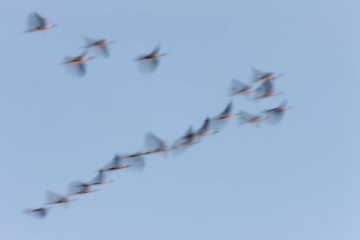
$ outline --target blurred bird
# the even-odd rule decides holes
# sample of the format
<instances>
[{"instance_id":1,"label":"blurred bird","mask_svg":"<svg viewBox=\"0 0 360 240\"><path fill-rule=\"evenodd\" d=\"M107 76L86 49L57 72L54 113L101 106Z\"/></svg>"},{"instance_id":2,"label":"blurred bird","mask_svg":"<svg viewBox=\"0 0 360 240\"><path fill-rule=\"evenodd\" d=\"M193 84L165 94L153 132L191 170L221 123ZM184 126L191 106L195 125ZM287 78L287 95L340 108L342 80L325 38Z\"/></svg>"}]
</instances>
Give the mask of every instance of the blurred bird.
<instances>
[{"instance_id":1,"label":"blurred bird","mask_svg":"<svg viewBox=\"0 0 360 240\"><path fill-rule=\"evenodd\" d=\"M265 82L274 79L274 78L279 76L279 74L278 73L270 72L263 72L258 70L254 68L253 69L253 78L255 82Z\"/></svg>"},{"instance_id":2,"label":"blurred bird","mask_svg":"<svg viewBox=\"0 0 360 240\"><path fill-rule=\"evenodd\" d=\"M153 72L157 67L159 63L159 59L158 58L162 56L167 55L167 53L159 54L160 47L158 44L153 51L149 54L142 56L136 59L139 63L146 64L142 66L146 68L141 69L149 72Z\"/></svg>"},{"instance_id":3,"label":"blurred bird","mask_svg":"<svg viewBox=\"0 0 360 240\"><path fill-rule=\"evenodd\" d=\"M103 175L105 175L104 170L100 169L98 175L94 178L95 179L86 184L89 186L98 185L109 183L109 181L104 180L105 176Z\"/></svg>"},{"instance_id":4,"label":"blurred bird","mask_svg":"<svg viewBox=\"0 0 360 240\"><path fill-rule=\"evenodd\" d=\"M246 85L242 83L236 79L232 79L230 90L230 95L232 96L245 95L252 92L255 89L253 88L252 88L248 85Z\"/></svg>"},{"instance_id":5,"label":"blurred bird","mask_svg":"<svg viewBox=\"0 0 360 240\"><path fill-rule=\"evenodd\" d=\"M123 158L116 154L108 166L104 169L102 170L105 171L111 171L123 169L128 167L131 165L124 165L122 162L122 160Z\"/></svg>"},{"instance_id":6,"label":"blurred bird","mask_svg":"<svg viewBox=\"0 0 360 240\"><path fill-rule=\"evenodd\" d=\"M73 181L75 182L71 183L69 188L70 190L70 194L73 195L80 195L90 193L96 190L90 190L90 185L87 184L80 181Z\"/></svg>"},{"instance_id":7,"label":"blurred bird","mask_svg":"<svg viewBox=\"0 0 360 240\"><path fill-rule=\"evenodd\" d=\"M281 93L277 92L274 90L272 81L268 80L270 81L263 82L255 91L256 97L255 99L260 100L258 99L263 99L272 97L280 94Z\"/></svg>"},{"instance_id":8,"label":"blurred bird","mask_svg":"<svg viewBox=\"0 0 360 240\"><path fill-rule=\"evenodd\" d=\"M56 204L67 203L74 200L74 199L64 196L59 195L51 191L47 191L48 200L49 204Z\"/></svg>"},{"instance_id":9,"label":"blurred bird","mask_svg":"<svg viewBox=\"0 0 360 240\"><path fill-rule=\"evenodd\" d=\"M44 207L42 207L40 208L28 210L25 211L28 213L29 213L33 214L38 217L41 218L42 218L46 217L50 208Z\"/></svg>"},{"instance_id":10,"label":"blurred bird","mask_svg":"<svg viewBox=\"0 0 360 240\"><path fill-rule=\"evenodd\" d=\"M267 118L269 119L273 119L274 121L279 122L283 116L284 112L285 111L291 108L292 107L287 106L287 101L283 101L279 106L268 110L264 111L265 114L267 114Z\"/></svg>"},{"instance_id":11,"label":"blurred bird","mask_svg":"<svg viewBox=\"0 0 360 240\"><path fill-rule=\"evenodd\" d=\"M156 153L165 152L171 149L171 146L169 146L161 139L156 136L152 133L147 133L145 137L145 144L148 152L145 154L149 154Z\"/></svg>"},{"instance_id":12,"label":"blurred bird","mask_svg":"<svg viewBox=\"0 0 360 240\"><path fill-rule=\"evenodd\" d=\"M210 135L216 133L217 131L210 129L210 119L207 117L204 122L203 124L198 131L194 133L193 137L202 137Z\"/></svg>"},{"instance_id":13,"label":"blurred bird","mask_svg":"<svg viewBox=\"0 0 360 240\"><path fill-rule=\"evenodd\" d=\"M256 115L250 114L244 111L242 111L237 115L239 116L241 121L242 121L241 124L245 124L256 123L261 121L265 119L266 119L266 115Z\"/></svg>"},{"instance_id":14,"label":"blurred bird","mask_svg":"<svg viewBox=\"0 0 360 240\"><path fill-rule=\"evenodd\" d=\"M146 155L148 153L144 152L138 152L124 157L126 159L130 158L134 158Z\"/></svg>"},{"instance_id":15,"label":"blurred bird","mask_svg":"<svg viewBox=\"0 0 360 240\"><path fill-rule=\"evenodd\" d=\"M102 52L104 56L108 57L109 55L108 49L107 45L111 43L113 43L113 41L108 40L104 39L98 40L94 40L88 37L85 37L87 44L86 48L97 48L101 49Z\"/></svg>"},{"instance_id":16,"label":"blurred bird","mask_svg":"<svg viewBox=\"0 0 360 240\"><path fill-rule=\"evenodd\" d=\"M213 121L222 120L234 117L235 116L236 116L235 114L231 114L232 106L232 101L231 101L224 110L224 111L217 116L211 119Z\"/></svg>"},{"instance_id":17,"label":"blurred bird","mask_svg":"<svg viewBox=\"0 0 360 240\"><path fill-rule=\"evenodd\" d=\"M178 140L177 140L175 145L171 148L176 148L188 146L198 143L199 141L194 139L195 135L193 132L191 125L185 135Z\"/></svg>"},{"instance_id":18,"label":"blurred bird","mask_svg":"<svg viewBox=\"0 0 360 240\"><path fill-rule=\"evenodd\" d=\"M84 62L93 58L94 57L86 57L87 51L83 51L79 56L75 57L67 57L65 61L65 64L71 65L75 67L77 69L77 73L81 76L83 76L85 73L85 67Z\"/></svg>"},{"instance_id":19,"label":"blurred bird","mask_svg":"<svg viewBox=\"0 0 360 240\"><path fill-rule=\"evenodd\" d=\"M55 25L48 25L46 19L35 12L29 15L29 28L28 32L33 32L45 30L57 26Z\"/></svg>"},{"instance_id":20,"label":"blurred bird","mask_svg":"<svg viewBox=\"0 0 360 240\"><path fill-rule=\"evenodd\" d=\"M134 158L124 160L127 164L128 167L129 165L129 170L135 170L137 171L142 170L144 169L146 164L145 163L145 159L141 156L137 156L139 157L132 157Z\"/></svg>"}]
</instances>

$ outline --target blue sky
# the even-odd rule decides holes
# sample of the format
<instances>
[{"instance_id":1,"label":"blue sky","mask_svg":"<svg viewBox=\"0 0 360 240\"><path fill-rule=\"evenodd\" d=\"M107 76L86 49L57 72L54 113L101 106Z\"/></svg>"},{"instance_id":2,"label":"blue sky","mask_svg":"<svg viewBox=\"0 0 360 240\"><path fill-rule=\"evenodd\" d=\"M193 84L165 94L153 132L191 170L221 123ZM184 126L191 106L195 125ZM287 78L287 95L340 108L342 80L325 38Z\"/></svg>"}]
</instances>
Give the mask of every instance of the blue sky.
<instances>
[{"instance_id":1,"label":"blue sky","mask_svg":"<svg viewBox=\"0 0 360 240\"><path fill-rule=\"evenodd\" d=\"M1 196L0 238L8 240L35 239L80 239L119 238L135 240L146 239L271 239L344 239L359 239L359 162L358 141L360 115L357 110L359 82L359 58L358 9L360 4L356 1L287 1L283 0L227 1L115 1L40 1L0 1L0 26L2 30L0 86L0 137ZM46 201L45 190L66 194L70 182L77 179L85 181L95 176L96 170L109 162L115 153L132 153L142 149L144 136L149 130L172 144L190 126L199 127L206 116L217 115L231 99L227 95L231 78L235 77L244 82L250 82L251 67L285 74L276 81L276 89L285 94L255 103L241 97L233 98L235 111L245 110L254 113L276 106L285 99L295 108L288 111L279 125L241 126L234 120L229 121L221 133L204 139L179 156L166 159L158 155L146 157L146 170L117 172L108 177L115 181L96 188L100 191L81 197L66 209L58 205L41 222L23 213L23 209L39 207ZM106 38L117 42L110 46L110 59L99 57L87 62L87 76L80 78L67 74L62 63L66 55L78 55L85 43L81 37ZM155 74L140 74L133 60L139 55L149 52L157 45L170 54L163 57ZM58 26L45 32L26 34L28 13L37 12Z\"/></svg>"}]
</instances>

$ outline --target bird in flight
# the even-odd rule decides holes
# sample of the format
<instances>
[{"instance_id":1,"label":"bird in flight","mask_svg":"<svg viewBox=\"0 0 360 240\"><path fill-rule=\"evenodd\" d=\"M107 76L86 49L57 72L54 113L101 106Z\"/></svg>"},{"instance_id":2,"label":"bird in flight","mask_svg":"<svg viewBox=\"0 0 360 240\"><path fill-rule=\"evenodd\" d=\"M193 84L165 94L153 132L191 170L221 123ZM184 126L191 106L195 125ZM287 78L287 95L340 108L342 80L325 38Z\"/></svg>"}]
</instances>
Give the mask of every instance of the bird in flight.
<instances>
[{"instance_id":1,"label":"bird in flight","mask_svg":"<svg viewBox=\"0 0 360 240\"><path fill-rule=\"evenodd\" d=\"M265 114L267 114L267 118L272 119L277 122L279 122L283 116L284 112L292 107L287 106L287 101L283 101L279 106L268 110L264 111Z\"/></svg>"},{"instance_id":2,"label":"bird in flight","mask_svg":"<svg viewBox=\"0 0 360 240\"><path fill-rule=\"evenodd\" d=\"M86 184L89 186L98 185L100 185L105 184L110 182L105 180L105 176L104 176L105 174L103 169L100 169L97 175L93 180Z\"/></svg>"},{"instance_id":3,"label":"bird in flight","mask_svg":"<svg viewBox=\"0 0 360 240\"><path fill-rule=\"evenodd\" d=\"M273 85L272 81L271 80L263 82L255 91L256 97L257 100L262 99L269 98L277 95L281 93L275 91Z\"/></svg>"},{"instance_id":4,"label":"bird in flight","mask_svg":"<svg viewBox=\"0 0 360 240\"><path fill-rule=\"evenodd\" d=\"M136 59L140 64L143 64L143 70L150 72L153 72L157 67L159 63L159 58L165 55L167 55L167 53L165 53L159 54L160 47L158 44L153 51L150 54L144 55Z\"/></svg>"},{"instance_id":5,"label":"bird in flight","mask_svg":"<svg viewBox=\"0 0 360 240\"><path fill-rule=\"evenodd\" d=\"M38 217L41 218L42 218L46 217L50 208L46 207L42 207L40 208L28 210L25 212L32 214L33 214Z\"/></svg>"},{"instance_id":6,"label":"bird in flight","mask_svg":"<svg viewBox=\"0 0 360 240\"><path fill-rule=\"evenodd\" d=\"M116 154L108 166L109 167L104 168L103 171L111 171L123 169L129 167L131 166L129 165L125 165L122 163L122 159L124 158L121 157L117 154Z\"/></svg>"},{"instance_id":7,"label":"bird in flight","mask_svg":"<svg viewBox=\"0 0 360 240\"><path fill-rule=\"evenodd\" d=\"M93 58L94 57L86 57L87 51L83 51L79 56L75 57L67 57L65 61L65 64L69 65L74 67L77 72L79 76L84 76L86 69L85 71L85 67L84 62Z\"/></svg>"},{"instance_id":8,"label":"bird in flight","mask_svg":"<svg viewBox=\"0 0 360 240\"><path fill-rule=\"evenodd\" d=\"M250 114L244 111L241 111L238 115L241 121L241 124L245 124L256 123L266 119L266 115L258 115Z\"/></svg>"},{"instance_id":9,"label":"bird in flight","mask_svg":"<svg viewBox=\"0 0 360 240\"><path fill-rule=\"evenodd\" d=\"M253 88L252 88L248 85L244 84L238 80L236 79L232 79L230 90L230 96L234 96L245 95L250 93L255 89Z\"/></svg>"},{"instance_id":10,"label":"bird in flight","mask_svg":"<svg viewBox=\"0 0 360 240\"><path fill-rule=\"evenodd\" d=\"M279 76L279 74L278 73L270 72L263 72L257 69L253 68L253 78L255 82L265 82L273 79Z\"/></svg>"},{"instance_id":11,"label":"bird in flight","mask_svg":"<svg viewBox=\"0 0 360 240\"><path fill-rule=\"evenodd\" d=\"M59 195L51 191L47 191L48 198L49 202L49 204L55 204L68 203L74 200L74 199L64 196Z\"/></svg>"},{"instance_id":12,"label":"bird in flight","mask_svg":"<svg viewBox=\"0 0 360 240\"><path fill-rule=\"evenodd\" d=\"M171 146L168 146L165 141L159 138L152 133L151 134L150 132L146 134L145 139L145 144L147 149L147 153L146 154L158 153L165 152L171 149Z\"/></svg>"},{"instance_id":13,"label":"bird in flight","mask_svg":"<svg viewBox=\"0 0 360 240\"><path fill-rule=\"evenodd\" d=\"M56 26L57 25L48 25L47 22L46 18L43 17L38 14L38 13L35 12L29 15L29 28L28 32L32 32L41 31L48 29L49 29Z\"/></svg>"},{"instance_id":14,"label":"bird in flight","mask_svg":"<svg viewBox=\"0 0 360 240\"><path fill-rule=\"evenodd\" d=\"M108 44L113 43L114 42L106 39L94 40L88 37L85 37L87 44L86 48L99 48L102 52L104 56L108 57L109 55L108 48Z\"/></svg>"}]
</instances>

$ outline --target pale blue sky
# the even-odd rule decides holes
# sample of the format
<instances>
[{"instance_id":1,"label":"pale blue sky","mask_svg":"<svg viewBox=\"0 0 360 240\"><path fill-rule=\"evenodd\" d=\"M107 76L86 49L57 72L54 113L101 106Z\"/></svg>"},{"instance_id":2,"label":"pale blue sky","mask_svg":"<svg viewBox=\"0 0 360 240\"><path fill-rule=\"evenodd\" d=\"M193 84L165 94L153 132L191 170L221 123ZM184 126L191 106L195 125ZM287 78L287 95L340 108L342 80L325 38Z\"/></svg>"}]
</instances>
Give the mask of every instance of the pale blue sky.
<instances>
[{"instance_id":1,"label":"pale blue sky","mask_svg":"<svg viewBox=\"0 0 360 240\"><path fill-rule=\"evenodd\" d=\"M359 120L359 49L360 35L358 30L360 2L353 0L302 0L172 1L158 0L49 1L41 0L19 1L1 0L0 5L0 25L2 36L0 47L0 146L1 188L0 240L80 239L177 240L219 239L318 240L358 240L360 236L359 154L358 150ZM146 157L147 166L143 172L115 172L110 178L115 182L97 187L97 191L70 204L69 210L57 205L42 222L21 212L26 208L40 207L45 201L45 189L66 194L70 182L77 179L85 181L95 176L95 170L109 162L115 153L132 153L142 148L144 134L150 130L170 144L183 134L190 124L199 127L206 116L213 116L221 112L230 99L227 95L231 78L235 77L244 82L250 82L251 67L285 74L276 81L276 88L285 94L255 103L240 97L233 99L235 111L244 110L254 113L276 106L285 99L295 108L288 111L279 125L239 126L235 120L229 121L223 131L193 146L178 157L165 159L158 155ZM109 60L99 57L86 63L88 72L84 78L67 75L61 63L66 55L78 55L84 45L83 36L113 39ZM152 75L139 73L133 59L152 50L158 42L168 55L163 57L156 72ZM45 32L26 34L28 13L36 11L58 26Z\"/></svg>"}]
</instances>

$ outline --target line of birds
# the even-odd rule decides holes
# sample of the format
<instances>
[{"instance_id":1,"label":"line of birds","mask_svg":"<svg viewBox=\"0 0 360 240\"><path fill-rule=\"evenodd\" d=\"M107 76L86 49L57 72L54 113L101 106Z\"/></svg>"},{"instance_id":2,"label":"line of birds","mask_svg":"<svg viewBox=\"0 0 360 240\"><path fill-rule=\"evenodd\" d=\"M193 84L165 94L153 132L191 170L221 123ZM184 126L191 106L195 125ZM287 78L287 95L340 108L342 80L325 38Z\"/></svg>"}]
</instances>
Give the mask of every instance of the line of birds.
<instances>
[{"instance_id":1,"label":"line of birds","mask_svg":"<svg viewBox=\"0 0 360 240\"><path fill-rule=\"evenodd\" d=\"M141 151L127 155L122 155L116 154L108 164L99 170L97 176L93 179L87 182L75 181L70 184L70 190L68 195L62 196L47 190L48 201L47 205L65 204L75 200L71 196L87 194L96 191L90 188L93 186L105 184L111 182L106 179L105 173L111 172L128 168L132 168L138 170L144 169L145 165L144 156L159 153L165 153L173 149L176 156L190 146L200 142L200 138L214 134L220 131L226 121L231 118L238 116L241 124L253 124L268 119L273 119L278 122L280 121L285 111L290 108L285 100L277 107L263 111L261 114L251 114L241 110L238 114L232 112L232 101L230 101L224 110L219 114L211 118L207 117L204 121L202 125L197 131L193 131L192 126L190 126L186 133L172 145L169 145L163 140L152 133L147 133L145 137L146 151ZM260 71L254 69L255 76L257 76L255 82L260 83L259 88L252 88L248 85L246 85L237 80L233 79L231 83L230 92L230 96L249 95L253 92L265 88L263 85L266 84L265 86L273 85L272 81L279 75L275 73L260 73ZM32 213L41 218L46 216L51 207L42 207L25 211L29 213ZM257 95L256 99L262 99L278 95L268 90L260 90L265 92Z\"/></svg>"},{"instance_id":2,"label":"line of birds","mask_svg":"<svg viewBox=\"0 0 360 240\"><path fill-rule=\"evenodd\" d=\"M105 57L109 57L108 45L115 42L105 39L95 40L89 37L85 37L86 43L85 50L79 55L75 57L66 57L63 63L70 67L73 67L75 73L79 76L84 76L86 71L85 68L85 62L95 57L87 57L88 50L91 48L96 48L100 49L102 53ZM151 53L141 56L135 59L142 67L141 69L145 72L153 72L157 67L159 63L159 58L168 54L166 53L159 53L160 47L158 44ZM54 27L58 25L50 25L47 23L47 19L34 12L29 15L29 29L25 32L37 32L46 30Z\"/></svg>"},{"instance_id":3,"label":"line of birds","mask_svg":"<svg viewBox=\"0 0 360 240\"><path fill-rule=\"evenodd\" d=\"M290 108L285 100L277 107L266 110L258 114L251 114L244 111L237 113L233 113L232 108L232 101L230 101L224 110L219 114L211 118L207 117L200 128L194 131L191 125L185 134L171 145L169 145L163 140L152 133L147 133L145 137L146 151L140 151L133 154L125 155L116 154L108 164L100 169L94 179L87 182L75 181L70 184L68 195L59 195L51 191L47 191L48 200L45 206L39 208L24 210L41 218L45 217L50 209L49 205L66 204L74 200L71 196L88 194L95 191L92 187L98 185L102 185L111 182L106 179L106 174L117 170L121 170L129 168L140 170L145 169L145 163L144 156L159 153L167 154L171 149L176 156L190 146L200 142L200 138L214 134L220 131L226 121L231 118L238 116L241 124L254 124L268 119L272 119L278 122L282 117L285 111ZM257 87L245 84L235 79L231 80L230 93L231 97L243 95L248 96L254 95L250 99L259 100L268 98L281 94L275 91L273 81L281 75L273 72L263 72L253 68L254 75L252 84L257 84ZM108 53L107 45L113 42L105 39L97 40L86 38L87 42L86 49L83 53L76 57L67 59L65 64L71 65L75 67L80 75L84 75L85 71L84 62L92 58L90 57L85 57L89 48L99 48L106 57ZM57 25L48 25L46 19L36 13L32 13L29 18L30 28L27 32L32 32L43 31L54 27ZM135 59L142 63L146 63L153 71L158 66L159 62L158 58L167 54L159 54L159 45L151 53Z\"/></svg>"}]
</instances>

